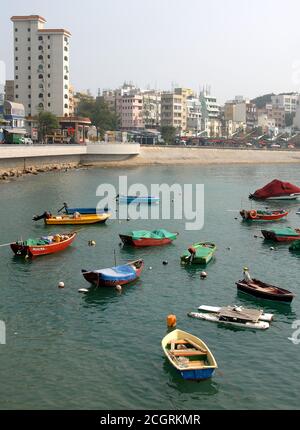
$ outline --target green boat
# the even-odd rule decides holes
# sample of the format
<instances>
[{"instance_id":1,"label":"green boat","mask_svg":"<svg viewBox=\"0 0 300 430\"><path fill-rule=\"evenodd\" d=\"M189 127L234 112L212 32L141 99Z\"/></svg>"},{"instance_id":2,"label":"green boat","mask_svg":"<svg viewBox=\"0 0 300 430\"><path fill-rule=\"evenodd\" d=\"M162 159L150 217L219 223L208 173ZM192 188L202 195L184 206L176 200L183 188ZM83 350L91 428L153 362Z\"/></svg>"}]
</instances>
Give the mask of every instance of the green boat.
<instances>
[{"instance_id":1,"label":"green boat","mask_svg":"<svg viewBox=\"0 0 300 430\"><path fill-rule=\"evenodd\" d=\"M215 244L210 242L200 242L194 244L186 250L182 256L181 257L181 262L183 263L200 264L204 264L202 265L208 264L211 260L217 248Z\"/></svg>"},{"instance_id":2,"label":"green boat","mask_svg":"<svg viewBox=\"0 0 300 430\"><path fill-rule=\"evenodd\" d=\"M298 251L299 253L300 249L300 240L298 240L294 241L291 245L290 244L289 251Z\"/></svg>"}]
</instances>

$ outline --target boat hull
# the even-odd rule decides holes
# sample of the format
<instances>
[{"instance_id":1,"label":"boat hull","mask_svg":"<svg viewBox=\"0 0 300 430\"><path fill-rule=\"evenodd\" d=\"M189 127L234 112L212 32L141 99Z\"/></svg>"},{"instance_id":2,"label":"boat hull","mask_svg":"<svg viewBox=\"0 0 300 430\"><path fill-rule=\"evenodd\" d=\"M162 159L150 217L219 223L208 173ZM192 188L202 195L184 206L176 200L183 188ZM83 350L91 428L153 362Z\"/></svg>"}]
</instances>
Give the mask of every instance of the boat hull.
<instances>
[{"instance_id":1,"label":"boat hull","mask_svg":"<svg viewBox=\"0 0 300 430\"><path fill-rule=\"evenodd\" d=\"M105 209L89 208L65 208L65 210L66 214L71 215L72 215L76 212L78 212L81 214L101 214L105 213L109 211L109 209Z\"/></svg>"},{"instance_id":2,"label":"boat hull","mask_svg":"<svg viewBox=\"0 0 300 430\"><path fill-rule=\"evenodd\" d=\"M279 289L285 293L280 294L272 293L266 290L264 291L261 289L257 289L253 288L244 281L242 280L237 282L236 281L236 285L238 290L251 295L258 298L270 300L280 302L287 303L291 303L294 297L294 294L289 291L281 289ZM271 287L279 290L277 287L270 285L261 283L261 284L266 286L267 287ZM255 283L255 280L253 280L253 283Z\"/></svg>"},{"instance_id":3,"label":"boat hull","mask_svg":"<svg viewBox=\"0 0 300 430\"><path fill-rule=\"evenodd\" d=\"M94 271L90 271L82 270L82 274L86 281L92 284L97 287L116 287L116 285L122 285L120 286L126 285L132 283L138 279L141 275L142 271L144 267L144 262L142 262L139 268L135 270L135 272L132 276L128 276L128 275L123 278L119 276L114 278L112 276L108 276L103 273Z\"/></svg>"},{"instance_id":4,"label":"boat hull","mask_svg":"<svg viewBox=\"0 0 300 430\"><path fill-rule=\"evenodd\" d=\"M172 240L167 238L158 239L148 238L143 238L135 240L130 236L126 235L122 235L120 234L119 236L122 241L124 245L129 245L137 247L145 247L160 246L169 244L173 241Z\"/></svg>"},{"instance_id":5,"label":"boat hull","mask_svg":"<svg viewBox=\"0 0 300 430\"><path fill-rule=\"evenodd\" d=\"M180 371L181 376L186 380L203 380L208 379L212 377L215 370L216 369L202 369L198 370L190 370Z\"/></svg>"},{"instance_id":6,"label":"boat hull","mask_svg":"<svg viewBox=\"0 0 300 430\"><path fill-rule=\"evenodd\" d=\"M111 214L91 214L89 215L81 215L81 216L77 218L73 218L73 216L69 215L64 215L55 217L45 218L45 224L48 225L78 225L87 224L104 223L106 222L108 218L110 218Z\"/></svg>"},{"instance_id":7,"label":"boat hull","mask_svg":"<svg viewBox=\"0 0 300 430\"><path fill-rule=\"evenodd\" d=\"M253 216L252 217L251 211L241 211L240 214L242 217L244 221L254 222L257 221L276 221L280 220L288 215L288 211L283 212L275 211L271 214L267 215L268 214L260 214L255 211L257 215Z\"/></svg>"},{"instance_id":8,"label":"boat hull","mask_svg":"<svg viewBox=\"0 0 300 430\"><path fill-rule=\"evenodd\" d=\"M194 318L208 321L222 324L236 327L245 328L264 330L269 328L269 326L270 326L268 322L261 321L255 322L242 322L228 321L220 319L218 316L212 314L206 313L202 313L190 312L187 316Z\"/></svg>"},{"instance_id":9,"label":"boat hull","mask_svg":"<svg viewBox=\"0 0 300 430\"><path fill-rule=\"evenodd\" d=\"M34 257L39 256L46 255L62 251L68 247L74 241L76 237L76 232L70 238L64 241L47 245L26 246L16 243L11 244L11 248L14 253L19 256L27 256Z\"/></svg>"}]
</instances>

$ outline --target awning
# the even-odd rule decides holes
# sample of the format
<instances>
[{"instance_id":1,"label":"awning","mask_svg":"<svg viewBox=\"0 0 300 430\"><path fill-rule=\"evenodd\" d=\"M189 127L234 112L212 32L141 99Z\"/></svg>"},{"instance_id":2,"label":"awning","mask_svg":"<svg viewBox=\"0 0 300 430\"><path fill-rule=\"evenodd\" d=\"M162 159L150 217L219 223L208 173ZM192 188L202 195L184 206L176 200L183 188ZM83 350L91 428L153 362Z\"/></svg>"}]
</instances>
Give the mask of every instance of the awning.
<instances>
[{"instance_id":1,"label":"awning","mask_svg":"<svg viewBox=\"0 0 300 430\"><path fill-rule=\"evenodd\" d=\"M25 129L16 129L18 128L12 129L8 129L4 127L3 130L9 134L19 134L23 135L27 134L27 130Z\"/></svg>"}]
</instances>

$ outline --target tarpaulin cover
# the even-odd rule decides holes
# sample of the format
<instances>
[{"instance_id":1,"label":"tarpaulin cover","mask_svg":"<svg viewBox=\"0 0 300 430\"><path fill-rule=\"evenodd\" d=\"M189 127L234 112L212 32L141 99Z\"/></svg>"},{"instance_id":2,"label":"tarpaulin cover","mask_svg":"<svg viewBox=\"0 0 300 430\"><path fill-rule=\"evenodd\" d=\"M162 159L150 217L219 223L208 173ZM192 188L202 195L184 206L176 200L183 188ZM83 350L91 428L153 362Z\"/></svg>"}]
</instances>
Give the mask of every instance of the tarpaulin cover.
<instances>
[{"instance_id":1,"label":"tarpaulin cover","mask_svg":"<svg viewBox=\"0 0 300 430\"><path fill-rule=\"evenodd\" d=\"M176 239L177 235L168 231L164 229L160 229L158 230L149 231L145 230L133 231L131 232L131 236L133 240L136 240L144 238L158 239L162 239L167 238L172 240Z\"/></svg>"},{"instance_id":2,"label":"tarpaulin cover","mask_svg":"<svg viewBox=\"0 0 300 430\"><path fill-rule=\"evenodd\" d=\"M262 199L272 197L287 196L294 193L300 193L300 188L288 182L283 182L279 180L276 179L266 185L262 188L255 191L253 195L254 198L258 198Z\"/></svg>"}]
</instances>

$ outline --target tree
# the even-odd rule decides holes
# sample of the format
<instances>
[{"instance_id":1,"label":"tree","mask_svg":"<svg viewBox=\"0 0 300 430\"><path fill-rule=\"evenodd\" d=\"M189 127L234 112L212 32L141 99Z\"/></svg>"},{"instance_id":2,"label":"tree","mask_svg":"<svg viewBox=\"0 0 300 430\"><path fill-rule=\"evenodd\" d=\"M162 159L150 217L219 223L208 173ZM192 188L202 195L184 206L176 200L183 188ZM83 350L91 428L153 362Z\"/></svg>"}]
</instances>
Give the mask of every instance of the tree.
<instances>
[{"instance_id":1,"label":"tree","mask_svg":"<svg viewBox=\"0 0 300 430\"><path fill-rule=\"evenodd\" d=\"M162 126L161 129L161 135L166 144L173 144L176 137L176 128L172 126Z\"/></svg>"},{"instance_id":2,"label":"tree","mask_svg":"<svg viewBox=\"0 0 300 430\"><path fill-rule=\"evenodd\" d=\"M92 123L97 129L97 138L100 134L101 139L103 139L106 131L111 130L115 130L119 128L119 119L116 113L111 111L108 106L103 97L99 97L95 100L83 100L79 103L78 110L78 115L83 116L89 117L91 119Z\"/></svg>"},{"instance_id":3,"label":"tree","mask_svg":"<svg viewBox=\"0 0 300 430\"><path fill-rule=\"evenodd\" d=\"M59 128L59 124L56 116L50 112L44 111L39 112L37 119L39 139L44 143L46 135L50 134L54 130Z\"/></svg>"}]
</instances>

